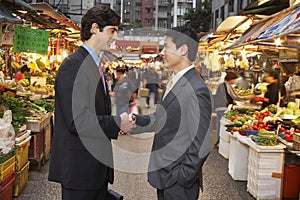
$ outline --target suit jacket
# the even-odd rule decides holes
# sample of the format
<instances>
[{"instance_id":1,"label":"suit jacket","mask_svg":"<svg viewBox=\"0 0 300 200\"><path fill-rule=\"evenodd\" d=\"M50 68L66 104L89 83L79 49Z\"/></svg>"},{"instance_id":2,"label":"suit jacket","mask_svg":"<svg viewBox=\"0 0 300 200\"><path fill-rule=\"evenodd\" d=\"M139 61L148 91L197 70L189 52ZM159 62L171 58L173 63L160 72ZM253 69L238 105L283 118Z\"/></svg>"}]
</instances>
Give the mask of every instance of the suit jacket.
<instances>
[{"instance_id":1,"label":"suit jacket","mask_svg":"<svg viewBox=\"0 0 300 200\"><path fill-rule=\"evenodd\" d=\"M151 185L158 189L164 189L170 187L174 184L177 183L187 188L191 187L196 180L200 178L200 186L202 186L202 176L201 169L212 147L212 141L210 129L211 127L211 116L212 110L211 99L211 95L209 90L204 82L193 68L184 74L173 87L157 108L154 114L147 116L136 116L137 127L132 133L138 133L151 131L155 131L155 135L150 158L149 165L148 180Z\"/></svg>"},{"instance_id":2,"label":"suit jacket","mask_svg":"<svg viewBox=\"0 0 300 200\"><path fill-rule=\"evenodd\" d=\"M105 95L103 83L100 79L100 75L97 67L92 57L85 48L80 47L77 51L64 60L57 74L55 85L55 106L54 131L51 156L50 161L49 180L61 183L64 187L72 189L89 190L95 190L101 187L108 182L113 183L113 166L112 149L110 139L116 139L119 131L120 117L115 117L111 116L111 101L109 95Z\"/></svg>"}]
</instances>

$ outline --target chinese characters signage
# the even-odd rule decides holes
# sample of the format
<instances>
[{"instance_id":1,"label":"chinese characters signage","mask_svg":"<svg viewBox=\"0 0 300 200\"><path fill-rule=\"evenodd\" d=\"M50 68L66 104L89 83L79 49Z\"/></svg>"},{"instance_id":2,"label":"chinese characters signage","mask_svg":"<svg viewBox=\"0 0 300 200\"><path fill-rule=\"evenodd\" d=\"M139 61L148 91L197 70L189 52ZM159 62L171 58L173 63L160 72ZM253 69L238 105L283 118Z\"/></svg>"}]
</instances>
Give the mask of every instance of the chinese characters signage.
<instances>
[{"instance_id":1,"label":"chinese characters signage","mask_svg":"<svg viewBox=\"0 0 300 200\"><path fill-rule=\"evenodd\" d=\"M26 52L43 54L47 54L48 52L48 47L50 31L38 29L34 29L23 27L21 27L17 26L15 30L14 39L14 43L13 47L14 51L19 52Z\"/></svg>"}]
</instances>

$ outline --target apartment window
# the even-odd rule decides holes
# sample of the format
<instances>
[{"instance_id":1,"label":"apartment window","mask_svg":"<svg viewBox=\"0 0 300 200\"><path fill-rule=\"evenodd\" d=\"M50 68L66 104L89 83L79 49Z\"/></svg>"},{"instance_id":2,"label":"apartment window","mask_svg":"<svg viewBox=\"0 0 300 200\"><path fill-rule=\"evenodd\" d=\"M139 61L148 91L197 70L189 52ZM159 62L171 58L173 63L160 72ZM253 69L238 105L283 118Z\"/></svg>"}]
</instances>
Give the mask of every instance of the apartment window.
<instances>
[{"instance_id":1,"label":"apartment window","mask_svg":"<svg viewBox=\"0 0 300 200\"><path fill-rule=\"evenodd\" d=\"M150 13L151 9L152 8L146 7L145 10L146 8L146 13Z\"/></svg>"},{"instance_id":2,"label":"apartment window","mask_svg":"<svg viewBox=\"0 0 300 200\"><path fill-rule=\"evenodd\" d=\"M147 19L146 17L145 22L146 24L150 24L151 20L152 19Z\"/></svg>"},{"instance_id":3,"label":"apartment window","mask_svg":"<svg viewBox=\"0 0 300 200\"><path fill-rule=\"evenodd\" d=\"M240 11L243 10L244 6L243 8L243 0L239 0L238 3L239 1L239 7Z\"/></svg>"},{"instance_id":4,"label":"apartment window","mask_svg":"<svg viewBox=\"0 0 300 200\"><path fill-rule=\"evenodd\" d=\"M221 12L220 16L224 21L224 16L225 18L224 13L225 15L224 10L224 6L222 6L220 12Z\"/></svg>"},{"instance_id":5,"label":"apartment window","mask_svg":"<svg viewBox=\"0 0 300 200\"><path fill-rule=\"evenodd\" d=\"M233 0L229 0L228 5L228 12L234 12L234 4Z\"/></svg>"},{"instance_id":6,"label":"apartment window","mask_svg":"<svg viewBox=\"0 0 300 200\"><path fill-rule=\"evenodd\" d=\"M219 18L219 10L216 10L215 13L215 19Z\"/></svg>"}]
</instances>

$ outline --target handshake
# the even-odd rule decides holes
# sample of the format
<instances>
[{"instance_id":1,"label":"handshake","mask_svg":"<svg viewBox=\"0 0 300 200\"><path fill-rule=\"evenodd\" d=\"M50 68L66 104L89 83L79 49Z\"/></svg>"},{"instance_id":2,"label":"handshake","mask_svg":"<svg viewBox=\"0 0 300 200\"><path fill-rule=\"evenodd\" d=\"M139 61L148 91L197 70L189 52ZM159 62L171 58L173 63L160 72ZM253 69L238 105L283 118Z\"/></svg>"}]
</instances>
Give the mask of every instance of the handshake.
<instances>
[{"instance_id":1,"label":"handshake","mask_svg":"<svg viewBox=\"0 0 300 200\"><path fill-rule=\"evenodd\" d=\"M135 115L126 113L127 112L125 112L120 115L121 119L120 130L120 132L121 135L125 135L129 132L136 127L136 120Z\"/></svg>"}]
</instances>

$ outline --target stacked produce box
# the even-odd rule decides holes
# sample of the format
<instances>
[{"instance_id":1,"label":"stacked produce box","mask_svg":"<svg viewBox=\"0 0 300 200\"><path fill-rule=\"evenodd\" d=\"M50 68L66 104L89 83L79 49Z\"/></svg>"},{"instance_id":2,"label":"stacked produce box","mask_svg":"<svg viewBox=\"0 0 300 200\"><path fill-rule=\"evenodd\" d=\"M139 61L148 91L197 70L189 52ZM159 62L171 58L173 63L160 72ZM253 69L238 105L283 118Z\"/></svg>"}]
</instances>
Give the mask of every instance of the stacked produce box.
<instances>
[{"instance_id":1,"label":"stacked produce box","mask_svg":"<svg viewBox=\"0 0 300 200\"><path fill-rule=\"evenodd\" d=\"M284 176L283 169L291 169L283 165L284 156L288 149L292 152L300 152L297 148L300 136L300 109L296 106L295 102L290 102L286 108L278 108L274 106L270 106L262 110L245 109L233 106L233 109L226 113L224 117L221 121L223 125L222 129L226 128L225 133L229 133L229 161L228 163L229 173L234 180L242 180L247 181L247 189L256 199L280 199L283 188L287 188L288 180L284 180ZM221 142L225 142L221 135ZM226 118L226 124L223 122Z\"/></svg>"},{"instance_id":2,"label":"stacked produce box","mask_svg":"<svg viewBox=\"0 0 300 200\"><path fill-rule=\"evenodd\" d=\"M0 156L0 199L5 200L12 200L13 186L15 179L15 149L11 149L9 152Z\"/></svg>"},{"instance_id":3,"label":"stacked produce box","mask_svg":"<svg viewBox=\"0 0 300 200\"><path fill-rule=\"evenodd\" d=\"M20 132L15 139L16 159L16 178L14 186L13 195L13 196L17 196L20 194L27 184L28 178L29 163L28 158L28 148L29 150L31 135L30 137L31 131L29 130L25 130L27 131Z\"/></svg>"}]
</instances>

